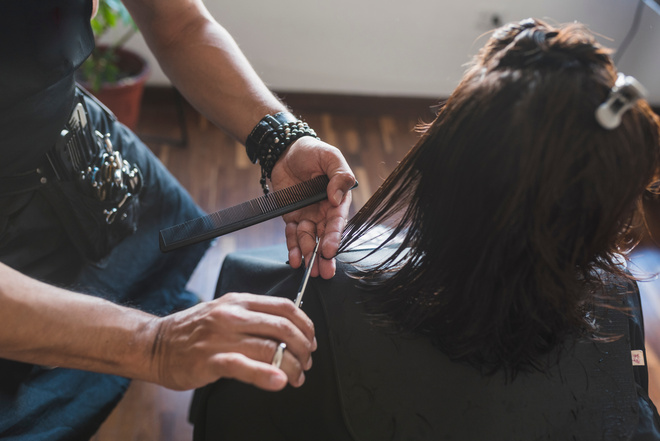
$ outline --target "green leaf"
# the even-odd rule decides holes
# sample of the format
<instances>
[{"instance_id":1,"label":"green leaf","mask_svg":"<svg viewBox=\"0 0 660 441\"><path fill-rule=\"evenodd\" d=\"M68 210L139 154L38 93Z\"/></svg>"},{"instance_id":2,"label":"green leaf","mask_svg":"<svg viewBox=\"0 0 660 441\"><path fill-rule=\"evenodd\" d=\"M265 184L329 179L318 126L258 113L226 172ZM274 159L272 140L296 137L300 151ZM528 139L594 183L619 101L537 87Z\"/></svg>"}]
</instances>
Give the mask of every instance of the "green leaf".
<instances>
[{"instance_id":1,"label":"green leaf","mask_svg":"<svg viewBox=\"0 0 660 441\"><path fill-rule=\"evenodd\" d=\"M120 48L138 30L128 11L120 0L99 0L98 10L95 18L91 20L91 25L98 47L98 41L111 29L122 23L130 28L113 43L109 43L109 50L102 50L97 47L79 69L78 74L80 80L88 84L94 91L98 91L104 83L116 82L123 74L117 64L118 57L115 52L115 48Z\"/></svg>"}]
</instances>

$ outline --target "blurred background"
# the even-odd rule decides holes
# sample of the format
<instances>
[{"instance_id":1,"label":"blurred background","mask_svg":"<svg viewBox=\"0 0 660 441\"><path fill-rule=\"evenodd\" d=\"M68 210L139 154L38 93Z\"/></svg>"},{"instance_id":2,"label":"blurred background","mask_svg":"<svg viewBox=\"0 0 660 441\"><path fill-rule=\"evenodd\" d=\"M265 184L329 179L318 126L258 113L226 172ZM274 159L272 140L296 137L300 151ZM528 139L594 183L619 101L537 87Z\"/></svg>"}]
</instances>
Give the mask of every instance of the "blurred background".
<instances>
[{"instance_id":1,"label":"blurred background","mask_svg":"<svg viewBox=\"0 0 660 441\"><path fill-rule=\"evenodd\" d=\"M274 90L292 92L315 92L366 95L419 97L446 97L454 88L463 72L462 67L485 41L484 34L501 24L530 17L540 18L559 23L578 21L587 25L607 47L624 50L617 62L619 69L629 75L633 75L649 89L651 103L660 105L660 6L653 0L467 0L460 1L436 0L339 0L327 1L305 0L253 1L231 0L206 0L205 4L216 19L228 29L262 78ZM140 35L135 35L127 45L151 60L152 72L148 85L163 85L169 82L157 66ZM635 35L626 48L621 47L631 30Z\"/></svg>"}]
</instances>

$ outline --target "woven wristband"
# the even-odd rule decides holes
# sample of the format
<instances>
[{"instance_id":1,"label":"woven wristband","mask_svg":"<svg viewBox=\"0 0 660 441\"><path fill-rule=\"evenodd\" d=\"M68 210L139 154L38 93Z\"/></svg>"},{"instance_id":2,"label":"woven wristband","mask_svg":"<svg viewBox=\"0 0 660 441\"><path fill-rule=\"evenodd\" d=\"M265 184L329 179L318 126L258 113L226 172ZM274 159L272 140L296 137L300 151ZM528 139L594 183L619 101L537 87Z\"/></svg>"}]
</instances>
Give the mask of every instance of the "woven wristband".
<instances>
[{"instance_id":1,"label":"woven wristband","mask_svg":"<svg viewBox=\"0 0 660 441\"><path fill-rule=\"evenodd\" d=\"M254 128L246 140L246 151L251 163L259 162L261 169L261 176L260 183L265 195L270 191L266 181L271 179L271 175L274 165L286 148L298 139L304 136L310 136L319 139L314 130L310 128L308 124L296 118L290 112L281 112L274 115L266 115Z\"/></svg>"}]
</instances>

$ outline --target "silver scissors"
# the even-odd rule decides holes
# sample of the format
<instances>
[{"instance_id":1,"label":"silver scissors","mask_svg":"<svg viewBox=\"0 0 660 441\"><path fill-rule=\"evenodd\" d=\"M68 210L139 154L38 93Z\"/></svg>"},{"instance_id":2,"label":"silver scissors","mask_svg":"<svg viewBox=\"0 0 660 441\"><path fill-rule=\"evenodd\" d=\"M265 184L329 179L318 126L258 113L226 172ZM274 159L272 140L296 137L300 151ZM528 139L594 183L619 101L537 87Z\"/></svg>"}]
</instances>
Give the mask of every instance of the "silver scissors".
<instances>
[{"instance_id":1,"label":"silver scissors","mask_svg":"<svg viewBox=\"0 0 660 441\"><path fill-rule=\"evenodd\" d=\"M311 272L318 250L319 246L319 240L320 239L316 238L316 244L314 249L308 266L305 271L303 278L299 287L297 295L294 301L295 307L301 307L302 303L302 300ZM283 357L284 351L286 348L286 343L281 342L278 346L274 356L271 364L276 367L280 368Z\"/></svg>"}]
</instances>

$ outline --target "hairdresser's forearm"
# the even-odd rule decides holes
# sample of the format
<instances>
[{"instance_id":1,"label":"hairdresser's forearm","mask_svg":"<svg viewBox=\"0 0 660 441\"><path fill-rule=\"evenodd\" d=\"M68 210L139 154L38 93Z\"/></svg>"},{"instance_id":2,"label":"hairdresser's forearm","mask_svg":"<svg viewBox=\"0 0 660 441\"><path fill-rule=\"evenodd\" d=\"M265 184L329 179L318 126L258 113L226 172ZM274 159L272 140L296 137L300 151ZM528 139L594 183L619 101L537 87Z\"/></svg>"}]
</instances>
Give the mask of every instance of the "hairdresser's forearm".
<instances>
[{"instance_id":1,"label":"hairdresser's forearm","mask_svg":"<svg viewBox=\"0 0 660 441\"><path fill-rule=\"evenodd\" d=\"M250 131L265 114L286 110L262 82L227 31L214 20L199 0L125 0L126 4L164 71L175 85L197 109L218 126L224 129L238 140L244 142Z\"/></svg>"},{"instance_id":2,"label":"hairdresser's forearm","mask_svg":"<svg viewBox=\"0 0 660 441\"><path fill-rule=\"evenodd\" d=\"M151 364L151 352L156 332L157 319L153 316L136 310L122 307L101 299L64 290L31 279L0 263L0 357L42 365L75 368L153 381L155 369Z\"/></svg>"}]
</instances>

